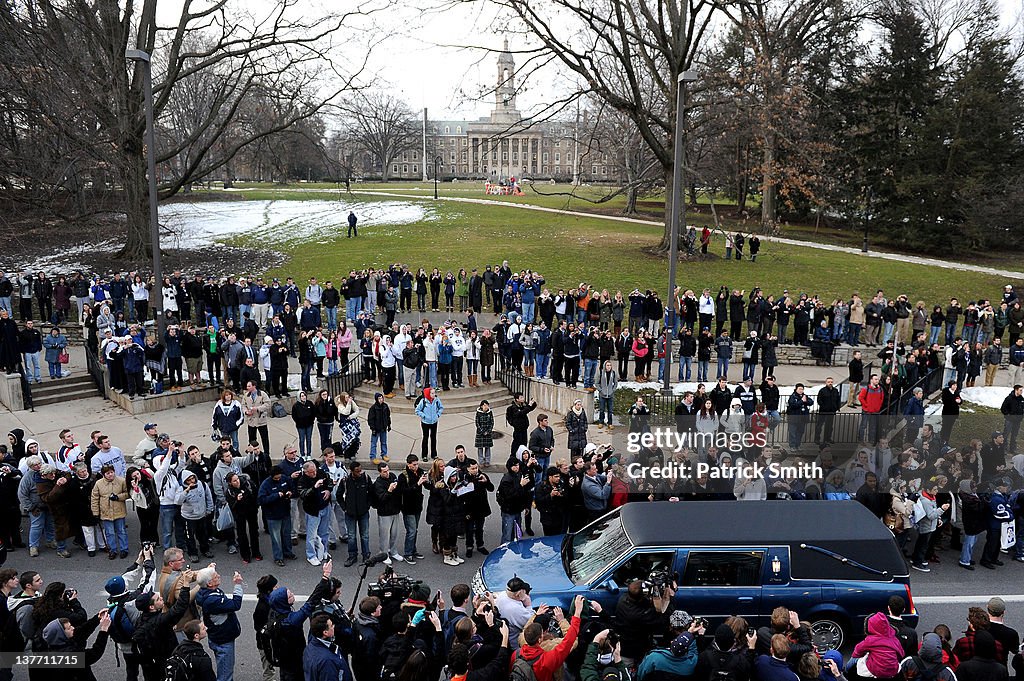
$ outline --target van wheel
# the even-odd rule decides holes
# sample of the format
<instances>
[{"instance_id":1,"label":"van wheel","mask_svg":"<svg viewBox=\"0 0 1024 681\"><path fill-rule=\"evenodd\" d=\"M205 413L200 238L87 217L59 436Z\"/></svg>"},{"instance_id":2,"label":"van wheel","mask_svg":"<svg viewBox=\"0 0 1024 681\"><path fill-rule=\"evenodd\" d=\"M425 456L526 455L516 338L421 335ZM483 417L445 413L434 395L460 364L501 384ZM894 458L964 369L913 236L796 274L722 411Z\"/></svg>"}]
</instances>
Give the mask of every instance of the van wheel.
<instances>
[{"instance_id":1,"label":"van wheel","mask_svg":"<svg viewBox=\"0 0 1024 681\"><path fill-rule=\"evenodd\" d=\"M831 619L822 619L816 621L811 624L811 637L813 646L818 653L822 653L828 650L839 650L844 642L844 631L843 622Z\"/></svg>"}]
</instances>

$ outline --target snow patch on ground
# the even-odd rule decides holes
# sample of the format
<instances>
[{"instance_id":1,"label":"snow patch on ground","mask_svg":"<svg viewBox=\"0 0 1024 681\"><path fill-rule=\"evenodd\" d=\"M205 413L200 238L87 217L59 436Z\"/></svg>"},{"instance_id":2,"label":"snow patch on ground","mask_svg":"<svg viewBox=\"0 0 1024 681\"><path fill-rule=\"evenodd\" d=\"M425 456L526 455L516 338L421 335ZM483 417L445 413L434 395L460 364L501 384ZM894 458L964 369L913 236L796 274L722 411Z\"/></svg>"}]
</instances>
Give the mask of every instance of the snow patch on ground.
<instances>
[{"instance_id":1,"label":"snow patch on ground","mask_svg":"<svg viewBox=\"0 0 1024 681\"><path fill-rule=\"evenodd\" d=\"M326 243L347 233L347 214L353 209L359 219L358 228L380 232L379 227L403 225L436 219L431 208L421 203L397 201L366 202L261 200L228 202L179 202L162 205L158 211L163 232L162 242L166 248L190 249L208 246L220 239L241 235L265 241L266 246L299 241Z\"/></svg>"},{"instance_id":2,"label":"snow patch on ground","mask_svg":"<svg viewBox=\"0 0 1024 681\"><path fill-rule=\"evenodd\" d=\"M999 409L1007 395L1011 392L1010 388L1004 386L1000 387L993 386L991 387L978 387L966 388L961 391L962 400L990 408Z\"/></svg>"}]
</instances>

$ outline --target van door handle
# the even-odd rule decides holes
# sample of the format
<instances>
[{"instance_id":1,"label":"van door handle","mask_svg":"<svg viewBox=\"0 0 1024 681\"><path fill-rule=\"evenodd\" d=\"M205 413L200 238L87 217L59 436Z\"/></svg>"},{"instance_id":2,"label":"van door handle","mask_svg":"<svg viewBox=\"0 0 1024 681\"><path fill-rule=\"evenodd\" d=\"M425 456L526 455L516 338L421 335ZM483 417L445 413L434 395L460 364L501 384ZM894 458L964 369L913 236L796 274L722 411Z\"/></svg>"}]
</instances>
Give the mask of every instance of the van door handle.
<instances>
[{"instance_id":1,"label":"van door handle","mask_svg":"<svg viewBox=\"0 0 1024 681\"><path fill-rule=\"evenodd\" d=\"M738 601L742 603L752 603L753 601L753 597L747 596L743 596L745 597L738 597Z\"/></svg>"}]
</instances>

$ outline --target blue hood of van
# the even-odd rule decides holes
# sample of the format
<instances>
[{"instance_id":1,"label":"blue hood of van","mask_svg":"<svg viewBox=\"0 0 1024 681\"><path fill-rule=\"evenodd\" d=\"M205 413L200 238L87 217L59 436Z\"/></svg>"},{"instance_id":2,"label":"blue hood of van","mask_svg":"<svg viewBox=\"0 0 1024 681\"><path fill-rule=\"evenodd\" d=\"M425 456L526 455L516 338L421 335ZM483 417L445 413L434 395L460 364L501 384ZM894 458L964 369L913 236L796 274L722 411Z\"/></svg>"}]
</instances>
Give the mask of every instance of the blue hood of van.
<instances>
[{"instance_id":1,"label":"blue hood of van","mask_svg":"<svg viewBox=\"0 0 1024 681\"><path fill-rule=\"evenodd\" d=\"M534 538L524 538L496 548L486 557L481 567L481 575L486 589L496 594L504 591L509 580L516 575L531 585L534 599L539 592L562 592L572 589L574 585L565 572L560 551L563 535Z\"/></svg>"}]
</instances>

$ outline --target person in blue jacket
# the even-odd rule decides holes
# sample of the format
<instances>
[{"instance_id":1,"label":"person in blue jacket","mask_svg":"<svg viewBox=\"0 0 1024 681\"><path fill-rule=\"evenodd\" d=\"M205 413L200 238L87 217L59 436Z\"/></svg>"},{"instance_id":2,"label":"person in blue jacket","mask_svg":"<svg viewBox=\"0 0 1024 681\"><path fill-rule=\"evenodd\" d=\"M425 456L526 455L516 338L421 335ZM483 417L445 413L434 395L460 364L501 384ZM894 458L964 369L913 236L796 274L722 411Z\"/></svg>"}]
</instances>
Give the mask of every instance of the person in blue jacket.
<instances>
[{"instance_id":1,"label":"person in blue jacket","mask_svg":"<svg viewBox=\"0 0 1024 681\"><path fill-rule=\"evenodd\" d=\"M440 399L434 395L434 390L429 387L424 387L422 396L416 401L415 412L421 422L422 439L420 460L427 461L428 447L428 438L430 450L430 459L437 459L437 424L445 408Z\"/></svg>"},{"instance_id":2,"label":"person in blue jacket","mask_svg":"<svg viewBox=\"0 0 1024 681\"><path fill-rule=\"evenodd\" d=\"M322 566L322 578L305 603L297 610L293 610L295 594L285 586L280 586L272 591L268 599L271 612L269 617L279 619L280 625L276 638L279 643L277 650L280 664L280 681L303 681L303 666L306 643L303 628L304 623L311 615L316 604L330 596L331 584L332 561L328 560Z\"/></svg>"},{"instance_id":3,"label":"person in blue jacket","mask_svg":"<svg viewBox=\"0 0 1024 681\"><path fill-rule=\"evenodd\" d=\"M198 571L197 582L200 587L196 595L195 604L201 609L208 636L208 643L215 656L217 681L233 681L233 675L235 659L235 640L241 635L241 627L236 613L241 609L243 596L242 577L236 570L232 577L233 591L230 597L220 588L221 577L213 566Z\"/></svg>"},{"instance_id":4,"label":"person in blue jacket","mask_svg":"<svg viewBox=\"0 0 1024 681\"><path fill-rule=\"evenodd\" d=\"M285 476L281 466L276 465L271 468L269 477L262 482L258 491L258 501L266 518L271 539L273 557L276 565L283 568L285 558L292 559L296 558L291 547L291 501L293 494L291 479Z\"/></svg>"},{"instance_id":5,"label":"person in blue jacket","mask_svg":"<svg viewBox=\"0 0 1024 681\"><path fill-rule=\"evenodd\" d=\"M303 655L303 674L305 681L352 681L352 672L345 658L341 655L339 647L335 640L335 625L329 614L321 613L314 616L310 622L310 629L306 648Z\"/></svg>"}]
</instances>

